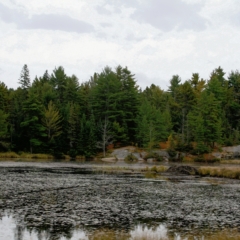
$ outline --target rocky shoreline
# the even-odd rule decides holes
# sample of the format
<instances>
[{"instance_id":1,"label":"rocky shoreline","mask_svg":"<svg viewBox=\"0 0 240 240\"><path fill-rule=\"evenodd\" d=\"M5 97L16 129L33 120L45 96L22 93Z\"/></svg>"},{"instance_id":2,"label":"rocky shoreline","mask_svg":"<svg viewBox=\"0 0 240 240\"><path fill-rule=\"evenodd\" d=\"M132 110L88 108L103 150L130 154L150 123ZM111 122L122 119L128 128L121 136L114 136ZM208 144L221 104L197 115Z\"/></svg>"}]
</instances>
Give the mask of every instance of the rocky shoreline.
<instances>
[{"instance_id":1,"label":"rocky shoreline","mask_svg":"<svg viewBox=\"0 0 240 240\"><path fill-rule=\"evenodd\" d=\"M213 229L232 228L240 228L240 180L226 180L224 184L217 184L193 178L187 180L180 177L172 181L157 179L147 179L140 175L128 174L92 174L90 166L71 166L62 164L42 165L35 164L23 166L2 164L0 170L0 215L10 212L17 221L20 228L35 229L39 231L46 230L57 239L64 232L69 232L78 227L88 227L92 228L105 227L124 229L129 229L138 223L144 222L157 223L163 223L170 228L174 228L186 231L197 228L209 228Z\"/></svg>"}]
</instances>

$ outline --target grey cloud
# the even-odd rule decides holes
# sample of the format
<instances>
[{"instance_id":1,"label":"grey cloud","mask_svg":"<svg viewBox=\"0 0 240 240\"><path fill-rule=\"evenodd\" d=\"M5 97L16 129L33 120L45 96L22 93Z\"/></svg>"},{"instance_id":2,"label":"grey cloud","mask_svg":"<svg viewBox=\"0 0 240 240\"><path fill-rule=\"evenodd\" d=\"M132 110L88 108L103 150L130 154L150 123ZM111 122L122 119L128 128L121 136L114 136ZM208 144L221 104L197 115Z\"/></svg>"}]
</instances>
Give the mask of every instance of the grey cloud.
<instances>
[{"instance_id":1,"label":"grey cloud","mask_svg":"<svg viewBox=\"0 0 240 240\"><path fill-rule=\"evenodd\" d=\"M113 13L102 6L97 6L97 8L96 9L99 14L110 15Z\"/></svg>"},{"instance_id":2,"label":"grey cloud","mask_svg":"<svg viewBox=\"0 0 240 240\"><path fill-rule=\"evenodd\" d=\"M144 37L138 37L133 34L129 34L124 38L128 41L136 41L134 42L139 41L140 41L144 39Z\"/></svg>"},{"instance_id":3,"label":"grey cloud","mask_svg":"<svg viewBox=\"0 0 240 240\"><path fill-rule=\"evenodd\" d=\"M10 9L5 6L1 4L0 5L0 17L4 22L11 23L15 23L19 29L37 29L54 30L58 30L70 32L75 32L79 33L90 32L94 31L94 27L86 22L77 20L72 18L68 16L55 14L50 14L34 15L30 18L29 18L23 13L19 11L12 9Z\"/></svg>"},{"instance_id":4,"label":"grey cloud","mask_svg":"<svg viewBox=\"0 0 240 240\"><path fill-rule=\"evenodd\" d=\"M206 26L206 20L201 17L198 13L202 7L199 5L189 5L179 0L160 0L162 1L154 0L150 0L147 5L143 6L139 6L135 12L132 17L137 20L141 22L145 22L150 24L164 31L169 31L177 27L178 30L184 29L203 30Z\"/></svg>"},{"instance_id":5,"label":"grey cloud","mask_svg":"<svg viewBox=\"0 0 240 240\"><path fill-rule=\"evenodd\" d=\"M17 11L13 9L10 9L4 5L0 3L0 19L7 23L10 23L17 22L17 20L22 21L24 17L24 15Z\"/></svg>"},{"instance_id":6,"label":"grey cloud","mask_svg":"<svg viewBox=\"0 0 240 240\"><path fill-rule=\"evenodd\" d=\"M25 22L24 26L20 26L20 28L39 29L56 30L60 30L70 32L76 32L81 33L86 32L90 32L94 30L94 27L86 22L80 21L64 15L50 14L45 14L41 15L36 15L32 16L32 18Z\"/></svg>"},{"instance_id":7,"label":"grey cloud","mask_svg":"<svg viewBox=\"0 0 240 240\"><path fill-rule=\"evenodd\" d=\"M104 22L100 23L101 26L105 28L106 27L112 27L112 24Z\"/></svg>"},{"instance_id":8,"label":"grey cloud","mask_svg":"<svg viewBox=\"0 0 240 240\"><path fill-rule=\"evenodd\" d=\"M144 1L130 0L126 0L121 2L123 6L127 7L136 8L135 12L131 17L141 23L148 23L155 27L160 29L164 31L169 31L177 27L177 30L185 29L202 30L206 27L207 20L202 17L198 14L200 12L202 5L200 4L189 4L185 3L180 0L152 0ZM119 7L120 2L118 2Z\"/></svg>"},{"instance_id":9,"label":"grey cloud","mask_svg":"<svg viewBox=\"0 0 240 240\"><path fill-rule=\"evenodd\" d=\"M240 12L239 12L233 16L232 19L233 23L237 26L240 27Z\"/></svg>"},{"instance_id":10,"label":"grey cloud","mask_svg":"<svg viewBox=\"0 0 240 240\"><path fill-rule=\"evenodd\" d=\"M135 79L137 80L137 84L140 86L142 86L142 90L143 90L147 87L150 87L152 83L153 84L154 84L158 86L162 89L167 89L168 83L169 82L161 78L154 78L150 77L145 74L141 72L137 72L136 74L135 72Z\"/></svg>"}]
</instances>

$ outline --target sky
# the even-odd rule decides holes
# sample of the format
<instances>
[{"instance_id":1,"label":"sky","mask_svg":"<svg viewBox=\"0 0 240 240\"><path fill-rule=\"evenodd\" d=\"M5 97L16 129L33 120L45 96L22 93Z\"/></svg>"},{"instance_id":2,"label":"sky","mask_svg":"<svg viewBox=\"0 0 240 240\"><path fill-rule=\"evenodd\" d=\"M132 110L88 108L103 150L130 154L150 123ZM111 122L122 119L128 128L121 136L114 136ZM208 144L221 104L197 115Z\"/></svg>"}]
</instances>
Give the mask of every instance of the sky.
<instances>
[{"instance_id":1,"label":"sky","mask_svg":"<svg viewBox=\"0 0 240 240\"><path fill-rule=\"evenodd\" d=\"M240 7L239 0L67 0L0 0L0 82L4 82L8 87L17 88L20 75L23 65L27 63L32 81L37 76L42 76L47 69L50 74L57 66L63 66L68 75L76 74L80 83L88 81L95 72L100 73L106 65L114 69L119 65L126 67L134 74L138 85L143 89L153 83L164 89L168 88L171 77L176 74L180 76L183 81L190 79L193 73L199 73L201 77L207 80L214 69L221 66L228 76L231 71L240 70Z\"/></svg>"}]
</instances>

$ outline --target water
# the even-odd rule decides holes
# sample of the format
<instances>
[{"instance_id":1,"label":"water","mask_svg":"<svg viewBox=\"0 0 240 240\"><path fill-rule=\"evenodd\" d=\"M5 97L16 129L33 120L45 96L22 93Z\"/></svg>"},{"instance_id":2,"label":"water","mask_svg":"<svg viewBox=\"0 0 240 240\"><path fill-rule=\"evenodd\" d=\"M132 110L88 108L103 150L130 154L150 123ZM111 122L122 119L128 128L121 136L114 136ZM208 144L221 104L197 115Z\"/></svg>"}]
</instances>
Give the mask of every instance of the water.
<instances>
[{"instance_id":1,"label":"water","mask_svg":"<svg viewBox=\"0 0 240 240\"><path fill-rule=\"evenodd\" d=\"M226 239L231 235L235 239L240 239L240 207L239 203L240 195L240 185L238 180L209 179L169 176L152 176L155 178L148 178L133 173L123 174L105 174L100 173L88 174L79 174L77 167L93 168L95 164L65 164L54 163L50 164L32 163L11 164L3 163L0 169L0 228L0 240L119 240L156 240L186 240Z\"/></svg>"},{"instance_id":2,"label":"water","mask_svg":"<svg viewBox=\"0 0 240 240\"><path fill-rule=\"evenodd\" d=\"M159 240L176 239L174 240L188 239L186 238L182 238L179 234L175 233L173 237L169 237L168 230L164 225L160 225L156 227L147 227L142 225L138 225L128 232L122 232L106 229L91 231L86 231L78 229L73 231L67 236L62 236L54 238L48 231L43 231L37 232L34 230L31 231L27 229L17 225L13 217L11 216L4 216L0 222L0 239L3 240L48 240L52 239L67 240L71 239L72 240L79 240L102 239L108 239L108 240L121 238L122 239L136 240L138 239Z\"/></svg>"},{"instance_id":3,"label":"water","mask_svg":"<svg viewBox=\"0 0 240 240\"><path fill-rule=\"evenodd\" d=\"M16 224L16 222L13 217L10 215L2 217L0 221L0 239L3 240L119 240L175 240L203 240L212 239L210 240L220 239L224 240L228 239L235 240L240 240L240 233L236 230L232 230L218 231L210 234L202 231L196 232L191 234L189 233L181 233L172 230L170 231L166 226L161 224L157 226L153 227L146 226L141 224L137 225L132 229L128 231L123 231L108 229L100 229L90 230L76 229L71 232L66 236L62 235L63 236L55 236L48 231L41 230L43 231L30 230L20 226Z\"/></svg>"}]
</instances>

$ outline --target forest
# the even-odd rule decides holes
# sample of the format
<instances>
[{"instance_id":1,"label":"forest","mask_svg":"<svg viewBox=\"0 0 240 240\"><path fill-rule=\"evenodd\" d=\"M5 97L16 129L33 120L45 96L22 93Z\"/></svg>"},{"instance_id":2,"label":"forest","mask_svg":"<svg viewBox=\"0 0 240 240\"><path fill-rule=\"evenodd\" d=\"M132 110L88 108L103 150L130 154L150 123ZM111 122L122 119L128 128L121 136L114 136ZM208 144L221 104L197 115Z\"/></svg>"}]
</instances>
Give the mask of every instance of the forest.
<instances>
[{"instance_id":1,"label":"forest","mask_svg":"<svg viewBox=\"0 0 240 240\"><path fill-rule=\"evenodd\" d=\"M210 72L209 79L201 79L198 73L193 73L190 79L182 81L179 75L174 75L169 81L169 88L164 90L153 84L143 90L139 87L133 73L126 67L117 66L114 70L107 66L99 73L95 73L88 81L80 83L76 75L68 76L62 66L55 68L52 73L45 72L42 76L38 76L31 82L28 67L25 63L22 69L18 82L20 86L16 89L8 88L4 83L0 81L0 152L8 151L38 153L48 153L58 157L65 153L73 157L77 155L88 157L94 156L101 151L105 154L106 147L111 144L116 147L132 145L148 149L159 148L159 142L170 142L169 152L179 151L190 152L194 154L201 154L206 153L217 147L235 145L239 143L240 91L240 73L236 70L226 75L221 66Z\"/></svg>"}]
</instances>

